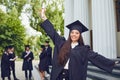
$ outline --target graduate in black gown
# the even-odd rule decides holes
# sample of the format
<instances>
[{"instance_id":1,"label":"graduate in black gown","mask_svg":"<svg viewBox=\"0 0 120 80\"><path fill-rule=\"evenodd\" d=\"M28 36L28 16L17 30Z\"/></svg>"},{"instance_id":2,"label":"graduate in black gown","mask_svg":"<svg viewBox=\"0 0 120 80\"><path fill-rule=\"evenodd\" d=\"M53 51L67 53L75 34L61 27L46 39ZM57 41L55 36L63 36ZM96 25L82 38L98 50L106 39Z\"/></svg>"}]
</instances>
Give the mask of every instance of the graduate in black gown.
<instances>
[{"instance_id":1,"label":"graduate in black gown","mask_svg":"<svg viewBox=\"0 0 120 80\"><path fill-rule=\"evenodd\" d=\"M118 61L114 61L104 57L105 56L100 55L92 50L91 50L89 45L84 45L83 39L82 37L82 33L86 31L88 31L88 29L78 20L68 25L67 26L68 29L70 29L69 36L67 40L63 37L62 37L58 34L54 28L52 23L48 20L45 14L45 9L43 8L40 12L41 19L44 21L40 25L49 36L52 40L55 46L54 49L53 57L52 68L51 76L50 80L86 80L87 75L87 71L88 61L89 61L94 65L108 72L112 72L113 69L115 64L119 62Z\"/></svg>"},{"instance_id":2,"label":"graduate in black gown","mask_svg":"<svg viewBox=\"0 0 120 80\"><path fill-rule=\"evenodd\" d=\"M22 57L21 57L23 60L22 70L25 71L25 76L26 80L31 80L32 76L33 65L32 62L34 58L33 53L34 52L30 51L30 45L25 45L25 50L22 54ZM28 73L29 71L29 75L28 77Z\"/></svg>"},{"instance_id":3,"label":"graduate in black gown","mask_svg":"<svg viewBox=\"0 0 120 80\"><path fill-rule=\"evenodd\" d=\"M39 68L41 79L42 80L46 79L45 78L45 71L47 71L48 66L47 62L48 58L47 60L48 56L47 58L47 53L45 49L45 46L43 45L41 45L41 52L39 56L39 62L40 60L39 64Z\"/></svg>"},{"instance_id":4,"label":"graduate in black gown","mask_svg":"<svg viewBox=\"0 0 120 80\"><path fill-rule=\"evenodd\" d=\"M10 68L9 55L8 46L6 46L4 51L2 55L1 62L1 76L2 80L5 80L5 76L6 78L7 76L8 80L11 80L10 75Z\"/></svg>"},{"instance_id":5,"label":"graduate in black gown","mask_svg":"<svg viewBox=\"0 0 120 80\"><path fill-rule=\"evenodd\" d=\"M10 67L11 68L14 80L20 80L16 77L15 70L15 62L17 58L17 55L16 57L14 51L14 47L15 46L11 45L9 47L10 50L9 55Z\"/></svg>"},{"instance_id":6,"label":"graduate in black gown","mask_svg":"<svg viewBox=\"0 0 120 80\"><path fill-rule=\"evenodd\" d=\"M47 73L50 74L49 67L51 66L52 68L52 48L49 44L49 41L47 39L45 42L45 48L47 55L47 67L48 65L47 69Z\"/></svg>"}]
</instances>

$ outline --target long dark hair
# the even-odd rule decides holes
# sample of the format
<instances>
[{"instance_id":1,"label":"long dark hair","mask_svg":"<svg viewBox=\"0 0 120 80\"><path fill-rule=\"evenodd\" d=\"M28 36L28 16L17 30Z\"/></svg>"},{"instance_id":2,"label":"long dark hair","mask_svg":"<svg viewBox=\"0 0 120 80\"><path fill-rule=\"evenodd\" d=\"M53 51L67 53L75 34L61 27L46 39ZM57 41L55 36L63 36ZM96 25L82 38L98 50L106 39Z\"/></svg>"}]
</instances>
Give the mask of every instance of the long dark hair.
<instances>
[{"instance_id":1,"label":"long dark hair","mask_svg":"<svg viewBox=\"0 0 120 80\"><path fill-rule=\"evenodd\" d=\"M68 39L65 43L64 43L59 52L58 59L60 60L58 60L60 65L65 65L66 59L69 54L69 52L71 48L71 42L72 42L70 37L70 33ZM80 37L78 41L78 42L80 46L84 45L83 39L81 34L80 33Z\"/></svg>"}]
</instances>

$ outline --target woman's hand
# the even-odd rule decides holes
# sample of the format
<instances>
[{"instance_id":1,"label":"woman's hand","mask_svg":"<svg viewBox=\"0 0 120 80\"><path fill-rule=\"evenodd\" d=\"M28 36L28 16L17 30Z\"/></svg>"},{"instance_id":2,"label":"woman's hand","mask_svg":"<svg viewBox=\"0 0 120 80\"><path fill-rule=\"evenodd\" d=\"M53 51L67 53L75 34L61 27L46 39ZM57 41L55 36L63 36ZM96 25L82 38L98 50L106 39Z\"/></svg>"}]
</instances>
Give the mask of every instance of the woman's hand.
<instances>
[{"instance_id":1,"label":"woman's hand","mask_svg":"<svg viewBox=\"0 0 120 80\"><path fill-rule=\"evenodd\" d=\"M115 65L118 64L120 64L120 61L115 61Z\"/></svg>"},{"instance_id":2,"label":"woman's hand","mask_svg":"<svg viewBox=\"0 0 120 80\"><path fill-rule=\"evenodd\" d=\"M47 18L45 14L45 10L46 12L45 8L42 8L40 11L40 16L43 21L45 21Z\"/></svg>"}]
</instances>

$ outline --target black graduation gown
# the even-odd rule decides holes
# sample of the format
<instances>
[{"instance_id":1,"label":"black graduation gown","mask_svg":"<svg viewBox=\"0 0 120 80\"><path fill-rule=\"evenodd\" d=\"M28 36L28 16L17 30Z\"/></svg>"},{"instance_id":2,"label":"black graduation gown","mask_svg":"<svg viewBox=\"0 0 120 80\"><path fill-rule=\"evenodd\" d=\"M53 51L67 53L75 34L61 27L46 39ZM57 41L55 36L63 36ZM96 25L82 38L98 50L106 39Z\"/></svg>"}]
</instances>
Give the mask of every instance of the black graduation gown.
<instances>
[{"instance_id":1,"label":"black graduation gown","mask_svg":"<svg viewBox=\"0 0 120 80\"><path fill-rule=\"evenodd\" d=\"M27 57L23 57L28 53L24 52L22 53L22 57L21 57L23 60L22 70L33 70L32 60L34 59L33 53L31 51L30 53ZM27 59L32 58L29 60Z\"/></svg>"},{"instance_id":2,"label":"black graduation gown","mask_svg":"<svg viewBox=\"0 0 120 80\"><path fill-rule=\"evenodd\" d=\"M15 53L10 53L9 55L9 59L14 59L15 57ZM10 61L10 67L14 68L15 66L15 61Z\"/></svg>"},{"instance_id":3,"label":"black graduation gown","mask_svg":"<svg viewBox=\"0 0 120 80\"><path fill-rule=\"evenodd\" d=\"M73 49L71 49L69 57L70 61L69 62L69 80L86 80L87 75L87 71L88 61L92 62L94 65L109 72L111 72L114 66L114 61L108 59L102 56L91 50L90 49L88 46L78 46L80 45L77 46ZM61 66L58 62L58 54L60 49L64 43L66 41L64 37L59 36L58 34L53 27L53 26L49 20L48 19L44 21L41 25L41 26L50 37L52 40L55 46L54 49L53 60L51 76L51 80L60 80L58 79L57 78L64 67L65 66Z\"/></svg>"},{"instance_id":4,"label":"black graduation gown","mask_svg":"<svg viewBox=\"0 0 120 80\"><path fill-rule=\"evenodd\" d=\"M10 75L10 66L9 59L9 55L8 55L5 53L3 53L1 61L1 77L9 77Z\"/></svg>"},{"instance_id":5,"label":"black graduation gown","mask_svg":"<svg viewBox=\"0 0 120 80\"><path fill-rule=\"evenodd\" d=\"M48 66L47 63L48 58L47 60L47 55L46 51L45 51L41 52L41 54L39 56L40 61L39 64L39 70L42 71L46 71Z\"/></svg>"},{"instance_id":6,"label":"black graduation gown","mask_svg":"<svg viewBox=\"0 0 120 80\"><path fill-rule=\"evenodd\" d=\"M47 63L48 67L50 65L52 65L52 49L49 45L46 51L47 55Z\"/></svg>"}]
</instances>

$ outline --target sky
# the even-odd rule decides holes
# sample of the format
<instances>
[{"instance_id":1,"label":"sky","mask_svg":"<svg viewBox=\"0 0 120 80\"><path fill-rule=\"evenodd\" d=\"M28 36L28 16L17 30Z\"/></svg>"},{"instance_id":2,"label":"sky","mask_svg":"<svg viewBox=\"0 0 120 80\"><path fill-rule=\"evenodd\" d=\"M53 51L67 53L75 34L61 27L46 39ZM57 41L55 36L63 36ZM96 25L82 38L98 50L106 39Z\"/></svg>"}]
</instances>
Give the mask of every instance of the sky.
<instances>
[{"instance_id":1,"label":"sky","mask_svg":"<svg viewBox=\"0 0 120 80\"><path fill-rule=\"evenodd\" d=\"M30 36L40 36L41 34L42 33L35 30L31 27L30 27L29 23L30 24L28 16L32 16L31 15L30 13L25 13L25 9L31 6L27 4L26 4L23 9L23 11L22 9L23 13L21 13L20 19L22 20L22 24L26 30L26 34ZM6 14L6 7L2 5L0 5L0 7Z\"/></svg>"},{"instance_id":2,"label":"sky","mask_svg":"<svg viewBox=\"0 0 120 80\"><path fill-rule=\"evenodd\" d=\"M29 13L25 12L25 9L31 7L29 4L26 4L23 9L22 11L23 13L22 12L20 18L22 21L22 23L26 29L26 32L30 35L34 36L38 35L42 35L40 34L42 33L35 30L31 27L30 26L29 18L27 17L31 16L31 13Z\"/></svg>"}]
</instances>

